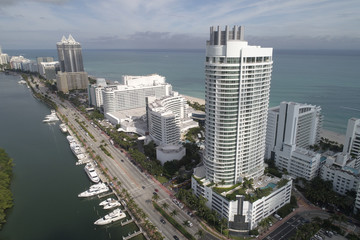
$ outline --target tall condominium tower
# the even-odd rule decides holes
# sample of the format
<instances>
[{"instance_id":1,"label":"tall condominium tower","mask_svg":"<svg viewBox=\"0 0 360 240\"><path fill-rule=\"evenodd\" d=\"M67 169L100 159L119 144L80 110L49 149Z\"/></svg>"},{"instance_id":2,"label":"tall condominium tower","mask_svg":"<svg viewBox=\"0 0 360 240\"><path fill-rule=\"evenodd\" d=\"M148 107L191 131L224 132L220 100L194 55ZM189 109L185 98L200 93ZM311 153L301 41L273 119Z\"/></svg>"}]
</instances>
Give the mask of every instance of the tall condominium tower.
<instances>
[{"instance_id":1,"label":"tall condominium tower","mask_svg":"<svg viewBox=\"0 0 360 240\"><path fill-rule=\"evenodd\" d=\"M76 42L70 34L68 39L67 39L63 36L60 42L57 43L58 59L59 57L60 68L61 72L82 72L84 71L81 47L80 43Z\"/></svg>"},{"instance_id":2,"label":"tall condominium tower","mask_svg":"<svg viewBox=\"0 0 360 240\"><path fill-rule=\"evenodd\" d=\"M212 181L226 185L230 185L240 181L244 178L254 178L263 174L264 166L264 159L266 126L272 67L272 48L262 48L258 46L250 46L244 39L244 28L235 26L231 30L226 26L224 32L219 28L210 27L210 40L207 41L205 71L206 76L205 85L206 111L206 139L204 157L204 161L206 169L206 178Z\"/></svg>"}]
</instances>

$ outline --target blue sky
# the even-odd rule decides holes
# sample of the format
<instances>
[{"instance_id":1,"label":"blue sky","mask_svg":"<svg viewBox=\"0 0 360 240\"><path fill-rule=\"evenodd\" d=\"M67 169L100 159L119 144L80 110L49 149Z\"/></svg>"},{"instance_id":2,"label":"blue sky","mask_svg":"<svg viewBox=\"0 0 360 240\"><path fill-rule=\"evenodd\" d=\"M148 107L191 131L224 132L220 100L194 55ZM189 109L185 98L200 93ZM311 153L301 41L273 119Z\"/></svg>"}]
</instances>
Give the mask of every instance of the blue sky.
<instances>
[{"instance_id":1,"label":"blue sky","mask_svg":"<svg viewBox=\"0 0 360 240\"><path fill-rule=\"evenodd\" d=\"M360 49L360 0L222 0L100 0L0 0L0 44L4 50L9 49L48 49L55 48L55 44L60 40L62 36L72 34L75 39L81 43L83 48L117 48L121 49L158 48L204 48L205 42L208 38L210 26L241 25L245 26L245 39L252 45L258 45L283 49Z\"/></svg>"}]
</instances>

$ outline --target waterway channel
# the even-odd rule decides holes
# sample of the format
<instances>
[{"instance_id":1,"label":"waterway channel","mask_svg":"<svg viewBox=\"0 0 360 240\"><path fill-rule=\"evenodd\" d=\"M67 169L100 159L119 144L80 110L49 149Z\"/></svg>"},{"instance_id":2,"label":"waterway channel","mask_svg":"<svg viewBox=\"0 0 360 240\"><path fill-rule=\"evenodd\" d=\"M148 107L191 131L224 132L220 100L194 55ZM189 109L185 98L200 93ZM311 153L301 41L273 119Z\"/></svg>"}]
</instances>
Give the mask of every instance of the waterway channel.
<instances>
[{"instance_id":1,"label":"waterway channel","mask_svg":"<svg viewBox=\"0 0 360 240\"><path fill-rule=\"evenodd\" d=\"M64 134L59 129L59 122L55 124L46 124L41 121L50 113L50 108L33 97L30 90L24 85L18 84L19 76L6 75L0 72L0 147L5 149L14 161L14 176L11 184L15 205L8 213L7 221L0 233L0 239L9 240L78 239L96 240L105 239L121 239L139 228L133 223L122 227L119 223L104 227L98 227L93 224L95 220L106 214L107 210L103 210L97 205L101 201L97 198L87 199L79 199L77 195L88 188L91 184L83 169L83 165L75 166L76 158L72 153ZM140 235L132 239L140 240L144 238Z\"/></svg>"}]
</instances>

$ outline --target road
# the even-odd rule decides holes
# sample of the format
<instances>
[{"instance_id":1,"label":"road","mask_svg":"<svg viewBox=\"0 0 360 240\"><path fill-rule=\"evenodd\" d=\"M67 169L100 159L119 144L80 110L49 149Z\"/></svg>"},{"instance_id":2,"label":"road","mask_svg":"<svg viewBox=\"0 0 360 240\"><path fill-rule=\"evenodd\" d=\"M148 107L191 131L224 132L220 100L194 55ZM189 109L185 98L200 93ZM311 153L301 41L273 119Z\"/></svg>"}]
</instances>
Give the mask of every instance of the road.
<instances>
[{"instance_id":1,"label":"road","mask_svg":"<svg viewBox=\"0 0 360 240\"><path fill-rule=\"evenodd\" d=\"M187 239L169 223L162 224L160 221L161 217L160 213L154 209L152 203L153 190L158 189L157 193L160 197L158 201L160 205L166 202L169 205L168 212L176 209L178 214L173 218L181 224L186 220L187 220L193 223L193 227L185 227L189 233L194 236L199 229L200 224L199 224L196 219L189 217L186 212L173 203L171 193L153 180L151 176L147 176L131 163L125 154L110 144L108 136L97 127L95 127L67 101L63 102L53 94L49 94L56 103L57 103L59 112L67 117L70 123L75 129L81 138L85 139L85 148L89 147L95 151L94 155L98 155L104 160L101 164L108 169L108 173L114 178L115 177L122 183L121 186L126 189L133 198L136 204L148 215L148 219L157 227L160 232L164 235L165 239L173 239L173 235L177 235L181 239ZM75 120L77 117L80 122L85 122L87 130L95 137L96 142L83 130ZM113 159L107 156L99 147L102 141L103 140L108 144L106 147L113 157ZM46 88L40 87L40 90L45 92Z\"/></svg>"}]
</instances>

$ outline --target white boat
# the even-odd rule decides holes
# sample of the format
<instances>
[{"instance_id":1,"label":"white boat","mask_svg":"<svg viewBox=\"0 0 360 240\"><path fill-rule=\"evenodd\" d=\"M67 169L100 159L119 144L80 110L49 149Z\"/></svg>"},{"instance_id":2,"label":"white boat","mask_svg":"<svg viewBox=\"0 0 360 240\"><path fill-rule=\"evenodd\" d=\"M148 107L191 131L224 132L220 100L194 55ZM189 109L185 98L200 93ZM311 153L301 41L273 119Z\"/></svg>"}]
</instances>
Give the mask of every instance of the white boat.
<instances>
[{"instance_id":1,"label":"white boat","mask_svg":"<svg viewBox=\"0 0 360 240\"><path fill-rule=\"evenodd\" d=\"M66 125L63 123L59 125L60 129L63 133L66 133L67 131Z\"/></svg>"},{"instance_id":2,"label":"white boat","mask_svg":"<svg viewBox=\"0 0 360 240\"><path fill-rule=\"evenodd\" d=\"M107 204L103 206L103 209L110 209L112 208L121 206L121 205L119 201L115 200L115 201L107 203Z\"/></svg>"},{"instance_id":3,"label":"white boat","mask_svg":"<svg viewBox=\"0 0 360 240\"><path fill-rule=\"evenodd\" d=\"M107 199L99 203L99 206L103 206L110 202L115 201L115 199L111 198L107 198Z\"/></svg>"},{"instance_id":4,"label":"white boat","mask_svg":"<svg viewBox=\"0 0 360 240\"><path fill-rule=\"evenodd\" d=\"M75 138L73 136L69 135L66 137L69 143L71 144L71 143L75 142Z\"/></svg>"},{"instance_id":5,"label":"white boat","mask_svg":"<svg viewBox=\"0 0 360 240\"><path fill-rule=\"evenodd\" d=\"M60 120L59 119L56 114L55 110L51 110L51 114L50 115L46 115L44 120L42 121L46 123L52 122Z\"/></svg>"},{"instance_id":6,"label":"white boat","mask_svg":"<svg viewBox=\"0 0 360 240\"><path fill-rule=\"evenodd\" d=\"M109 191L109 187L104 183L99 183L94 185L93 185L86 191L79 194L78 193L78 197L89 197L97 195L101 193L103 193Z\"/></svg>"},{"instance_id":7,"label":"white boat","mask_svg":"<svg viewBox=\"0 0 360 240\"><path fill-rule=\"evenodd\" d=\"M85 171L92 182L97 183L100 181L100 180L95 170L90 163L87 163L84 168Z\"/></svg>"},{"instance_id":8,"label":"white boat","mask_svg":"<svg viewBox=\"0 0 360 240\"><path fill-rule=\"evenodd\" d=\"M95 225L104 225L115 222L126 217L126 214L123 212L118 208L103 217L94 222Z\"/></svg>"},{"instance_id":9,"label":"white boat","mask_svg":"<svg viewBox=\"0 0 360 240\"><path fill-rule=\"evenodd\" d=\"M82 154L83 154L83 153L79 144L75 142L71 142L73 143L70 143L70 147L72 151L76 156Z\"/></svg>"},{"instance_id":10,"label":"white boat","mask_svg":"<svg viewBox=\"0 0 360 240\"><path fill-rule=\"evenodd\" d=\"M108 209L116 207L121 206L121 203L118 201L112 198L109 198L105 200L99 203L101 204L98 205L103 206L103 209Z\"/></svg>"},{"instance_id":11,"label":"white boat","mask_svg":"<svg viewBox=\"0 0 360 240\"><path fill-rule=\"evenodd\" d=\"M20 84L26 84L26 81L22 79L19 81L17 82Z\"/></svg>"}]
</instances>

